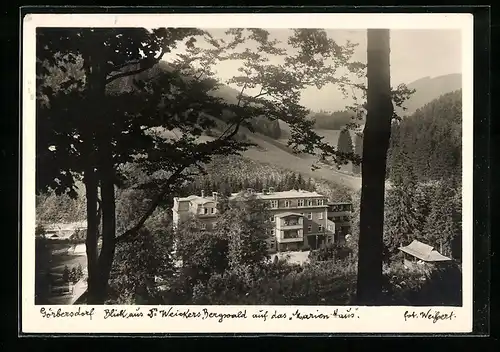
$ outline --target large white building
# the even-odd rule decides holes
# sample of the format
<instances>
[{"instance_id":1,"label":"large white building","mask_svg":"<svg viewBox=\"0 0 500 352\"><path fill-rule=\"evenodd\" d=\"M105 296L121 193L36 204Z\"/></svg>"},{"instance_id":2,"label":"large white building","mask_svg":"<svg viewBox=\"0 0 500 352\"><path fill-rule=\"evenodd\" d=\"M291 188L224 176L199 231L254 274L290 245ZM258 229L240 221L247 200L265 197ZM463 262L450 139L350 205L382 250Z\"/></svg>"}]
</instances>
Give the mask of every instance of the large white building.
<instances>
[{"instance_id":1,"label":"large white building","mask_svg":"<svg viewBox=\"0 0 500 352\"><path fill-rule=\"evenodd\" d=\"M276 192L271 188L256 193L251 189L245 191L268 203L269 219L273 226L269 234L269 247L271 251L281 251L307 249L315 249L325 244L336 241L335 234L335 223L328 219L328 211L327 198L319 193L300 190L295 190ZM218 212L217 208L218 194L214 193L208 197L203 191L200 196L193 195L183 198L174 197L173 216L173 223L175 228L181 222L185 221L191 217L195 217L200 220L206 229L212 228L216 224ZM233 193L229 199L237 198L242 193Z\"/></svg>"}]
</instances>

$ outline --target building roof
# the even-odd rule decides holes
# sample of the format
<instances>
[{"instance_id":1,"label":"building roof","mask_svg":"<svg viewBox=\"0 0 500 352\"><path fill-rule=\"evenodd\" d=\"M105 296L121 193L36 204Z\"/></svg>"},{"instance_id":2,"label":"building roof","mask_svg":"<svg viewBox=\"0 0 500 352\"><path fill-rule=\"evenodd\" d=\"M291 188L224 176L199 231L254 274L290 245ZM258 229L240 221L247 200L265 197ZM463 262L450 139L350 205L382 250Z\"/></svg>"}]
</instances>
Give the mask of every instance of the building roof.
<instances>
[{"instance_id":1,"label":"building roof","mask_svg":"<svg viewBox=\"0 0 500 352\"><path fill-rule=\"evenodd\" d=\"M298 213L288 212L284 212L286 213L282 213L275 216L277 217L282 218L284 217L291 216L296 216L303 217L303 215Z\"/></svg>"},{"instance_id":2,"label":"building roof","mask_svg":"<svg viewBox=\"0 0 500 352\"><path fill-rule=\"evenodd\" d=\"M213 202L216 200L212 197L203 197L195 195L189 195L191 196L180 198L178 198L178 201L190 201L196 204L204 204L208 202Z\"/></svg>"},{"instance_id":3,"label":"building roof","mask_svg":"<svg viewBox=\"0 0 500 352\"><path fill-rule=\"evenodd\" d=\"M408 246L400 247L399 250L409 254L421 260L428 262L446 261L450 261L451 259L441 254L432 247L417 240L413 240Z\"/></svg>"},{"instance_id":4,"label":"building roof","mask_svg":"<svg viewBox=\"0 0 500 352\"><path fill-rule=\"evenodd\" d=\"M264 200L269 199L279 199L296 198L300 198L319 197L326 198L325 196L316 192L312 192L303 190L290 190L288 191L281 191L279 192L275 191L271 193L255 192L254 195L259 198ZM242 194L242 192L238 193L232 193L230 198L234 198Z\"/></svg>"}]
</instances>

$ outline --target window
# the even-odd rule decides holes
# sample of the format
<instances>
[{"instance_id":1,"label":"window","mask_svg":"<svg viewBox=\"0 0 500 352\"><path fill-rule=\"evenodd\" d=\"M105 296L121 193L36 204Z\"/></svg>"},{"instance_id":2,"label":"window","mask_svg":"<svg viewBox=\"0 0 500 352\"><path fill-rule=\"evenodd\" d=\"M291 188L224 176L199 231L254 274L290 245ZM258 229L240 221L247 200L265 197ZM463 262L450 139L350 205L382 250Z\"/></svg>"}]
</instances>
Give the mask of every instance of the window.
<instances>
[{"instance_id":1,"label":"window","mask_svg":"<svg viewBox=\"0 0 500 352\"><path fill-rule=\"evenodd\" d=\"M304 205L304 200L303 199L299 199L298 202L298 207L303 207Z\"/></svg>"},{"instance_id":2,"label":"window","mask_svg":"<svg viewBox=\"0 0 500 352\"><path fill-rule=\"evenodd\" d=\"M271 235L274 236L275 234L275 230L273 229L271 229Z\"/></svg>"},{"instance_id":3,"label":"window","mask_svg":"<svg viewBox=\"0 0 500 352\"><path fill-rule=\"evenodd\" d=\"M271 208L278 208L278 201L276 200L272 200L270 203Z\"/></svg>"},{"instance_id":4,"label":"window","mask_svg":"<svg viewBox=\"0 0 500 352\"><path fill-rule=\"evenodd\" d=\"M285 200L284 205L285 203L285 207L290 207L290 201L289 200Z\"/></svg>"},{"instance_id":5,"label":"window","mask_svg":"<svg viewBox=\"0 0 500 352\"><path fill-rule=\"evenodd\" d=\"M318 219L322 220L323 218L323 214L321 211L318 215Z\"/></svg>"},{"instance_id":6,"label":"window","mask_svg":"<svg viewBox=\"0 0 500 352\"><path fill-rule=\"evenodd\" d=\"M314 205L313 204L313 201L310 199L307 200L307 205L310 206Z\"/></svg>"},{"instance_id":7,"label":"window","mask_svg":"<svg viewBox=\"0 0 500 352\"><path fill-rule=\"evenodd\" d=\"M312 232L312 225L308 225L308 228L307 229L309 233Z\"/></svg>"},{"instance_id":8,"label":"window","mask_svg":"<svg viewBox=\"0 0 500 352\"><path fill-rule=\"evenodd\" d=\"M312 220L312 213L311 212L307 214L307 218L310 220Z\"/></svg>"},{"instance_id":9,"label":"window","mask_svg":"<svg viewBox=\"0 0 500 352\"><path fill-rule=\"evenodd\" d=\"M206 224L204 223L201 224L201 229L204 230L206 230Z\"/></svg>"},{"instance_id":10,"label":"window","mask_svg":"<svg viewBox=\"0 0 500 352\"><path fill-rule=\"evenodd\" d=\"M204 214L208 214L208 208L202 208L202 213Z\"/></svg>"},{"instance_id":11,"label":"window","mask_svg":"<svg viewBox=\"0 0 500 352\"><path fill-rule=\"evenodd\" d=\"M318 226L318 231L321 232L323 232L323 226L321 225Z\"/></svg>"},{"instance_id":12,"label":"window","mask_svg":"<svg viewBox=\"0 0 500 352\"><path fill-rule=\"evenodd\" d=\"M211 214L215 214L215 208L211 208Z\"/></svg>"},{"instance_id":13,"label":"window","mask_svg":"<svg viewBox=\"0 0 500 352\"><path fill-rule=\"evenodd\" d=\"M269 222L275 222L275 217L273 216L271 216L269 220L271 221Z\"/></svg>"},{"instance_id":14,"label":"window","mask_svg":"<svg viewBox=\"0 0 500 352\"><path fill-rule=\"evenodd\" d=\"M324 200L322 199L318 199L317 201L317 205L323 206L322 205L324 204Z\"/></svg>"}]
</instances>

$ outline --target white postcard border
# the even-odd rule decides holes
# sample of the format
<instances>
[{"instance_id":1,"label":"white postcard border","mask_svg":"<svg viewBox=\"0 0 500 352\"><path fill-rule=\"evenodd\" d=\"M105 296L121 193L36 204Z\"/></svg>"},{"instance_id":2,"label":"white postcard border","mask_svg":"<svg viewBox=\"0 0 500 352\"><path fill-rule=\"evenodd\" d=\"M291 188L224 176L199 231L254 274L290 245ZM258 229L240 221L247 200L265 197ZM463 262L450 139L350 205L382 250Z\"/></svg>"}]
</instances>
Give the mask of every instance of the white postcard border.
<instances>
[{"instance_id":1,"label":"white postcard border","mask_svg":"<svg viewBox=\"0 0 500 352\"><path fill-rule=\"evenodd\" d=\"M472 230L473 117L473 19L471 14L309 14L27 14L23 20L23 66L22 183L22 290L21 294L22 316L22 332L27 333L248 333L279 333L292 332L315 333L435 333L470 332L472 328ZM35 35L37 27L132 27L136 26L222 28L238 27L257 28L328 28L349 29L376 28L407 29L458 29L462 30L463 153L463 307L392 307L244 306L34 306L35 208L35 60L36 44ZM126 318L105 318L105 309L124 309L128 312L143 313L144 317ZM55 319L41 313L42 308L47 311L88 312L93 314ZM302 314L332 314L330 319L300 319L292 314L298 310ZM159 313L153 317L147 316L153 308L173 312L190 312L184 315L162 317ZM235 314L245 311L247 318L227 317L218 322L220 316L208 317L210 312L222 314ZM437 310L441 314L452 314L451 318L434 322L433 315ZM288 315L278 320L269 318L275 311ZM252 318L252 314L258 314L268 310L266 321L261 318ZM421 317L417 319L405 319L405 313L410 314L414 311ZM338 314L353 314L353 318L340 318ZM201 313L199 318L188 317L190 313Z\"/></svg>"}]
</instances>

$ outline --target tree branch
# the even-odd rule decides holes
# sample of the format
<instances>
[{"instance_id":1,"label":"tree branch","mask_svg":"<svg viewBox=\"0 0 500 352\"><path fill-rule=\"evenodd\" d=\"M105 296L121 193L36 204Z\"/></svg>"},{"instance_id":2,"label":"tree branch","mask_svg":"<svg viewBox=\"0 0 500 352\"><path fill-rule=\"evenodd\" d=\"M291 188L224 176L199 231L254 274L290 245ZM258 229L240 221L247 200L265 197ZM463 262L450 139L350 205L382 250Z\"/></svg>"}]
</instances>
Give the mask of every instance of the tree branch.
<instances>
[{"instance_id":1,"label":"tree branch","mask_svg":"<svg viewBox=\"0 0 500 352\"><path fill-rule=\"evenodd\" d=\"M106 84L108 84L119 78L126 77L138 74L147 70L151 68L160 61L164 54L164 49L162 49L159 56L156 58L150 58L144 59L138 62L139 64L144 62L145 66L135 70L131 71L122 72L111 76L106 79ZM129 62L128 64L122 65L121 69L122 68L128 65L132 65L134 63Z\"/></svg>"},{"instance_id":2,"label":"tree branch","mask_svg":"<svg viewBox=\"0 0 500 352\"><path fill-rule=\"evenodd\" d=\"M177 179L185 169L203 157L215 151L217 147L221 146L238 132L239 127L245 118L240 118L238 122L232 124L226 129L222 135L211 143L210 147L204 149L201 154L188 159L177 168L177 169L165 182L159 193L154 198L149 208L134 226L116 238L116 243L124 242L132 239L136 236L138 231L152 214L156 209L169 190L171 185L175 183ZM235 127L233 131L223 138L221 137L233 127Z\"/></svg>"},{"instance_id":3,"label":"tree branch","mask_svg":"<svg viewBox=\"0 0 500 352\"><path fill-rule=\"evenodd\" d=\"M132 239L136 235L138 230L142 227L147 220L152 214L168 191L175 180L182 172L186 167L183 163L167 180L163 186L160 191L152 201L150 206L143 216L139 220L136 225L126 231L121 235L116 238L116 243L123 242Z\"/></svg>"},{"instance_id":4,"label":"tree branch","mask_svg":"<svg viewBox=\"0 0 500 352\"><path fill-rule=\"evenodd\" d=\"M155 63L151 64L142 68L136 70L124 72L117 74L113 75L110 77L106 79L106 84L108 84L112 82L117 79L134 75L138 74L145 71L149 69L157 63L156 61Z\"/></svg>"}]
</instances>

